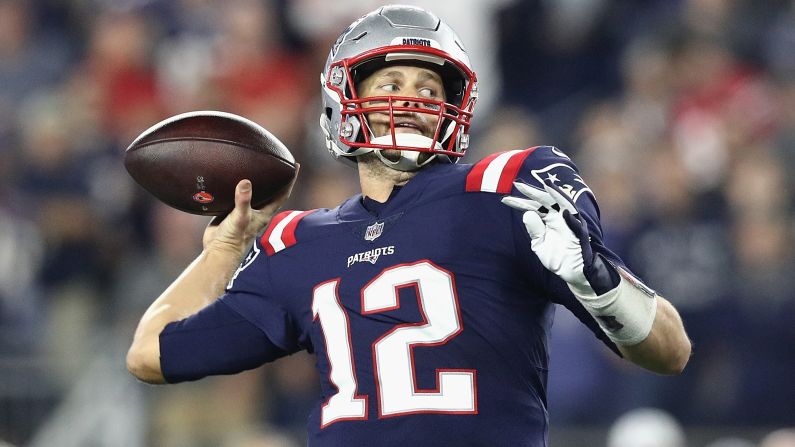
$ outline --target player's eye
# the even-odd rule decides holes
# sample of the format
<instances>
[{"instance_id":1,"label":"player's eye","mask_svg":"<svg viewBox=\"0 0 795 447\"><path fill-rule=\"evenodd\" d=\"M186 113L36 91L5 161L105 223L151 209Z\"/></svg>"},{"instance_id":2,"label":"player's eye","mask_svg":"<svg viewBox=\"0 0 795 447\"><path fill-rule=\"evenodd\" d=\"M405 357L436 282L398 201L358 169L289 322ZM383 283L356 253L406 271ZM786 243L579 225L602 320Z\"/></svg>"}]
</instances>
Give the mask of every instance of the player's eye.
<instances>
[{"instance_id":1,"label":"player's eye","mask_svg":"<svg viewBox=\"0 0 795 447\"><path fill-rule=\"evenodd\" d=\"M427 87L422 87L418 92L420 97L424 98L428 98L432 99L437 97L437 94L435 89Z\"/></svg>"},{"instance_id":2,"label":"player's eye","mask_svg":"<svg viewBox=\"0 0 795 447\"><path fill-rule=\"evenodd\" d=\"M397 84L391 83L387 83L389 84L384 84L379 86L379 89L389 93L393 93L399 90Z\"/></svg>"}]
</instances>

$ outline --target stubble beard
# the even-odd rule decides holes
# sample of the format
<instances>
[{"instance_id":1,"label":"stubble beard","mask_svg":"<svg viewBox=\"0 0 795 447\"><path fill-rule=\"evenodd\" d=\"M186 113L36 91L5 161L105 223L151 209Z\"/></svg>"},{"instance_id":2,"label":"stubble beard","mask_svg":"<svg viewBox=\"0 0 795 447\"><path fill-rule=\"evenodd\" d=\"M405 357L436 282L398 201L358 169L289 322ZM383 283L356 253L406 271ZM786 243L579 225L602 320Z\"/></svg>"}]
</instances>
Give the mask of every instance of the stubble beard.
<instances>
[{"instance_id":1,"label":"stubble beard","mask_svg":"<svg viewBox=\"0 0 795 447\"><path fill-rule=\"evenodd\" d=\"M357 157L359 174L382 179L387 179L391 181L396 185L403 185L416 175L418 171L400 171L392 168L383 163L381 159L376 155L375 150ZM399 150L390 150L381 150L383 156L389 160L398 160L401 156Z\"/></svg>"}]
</instances>

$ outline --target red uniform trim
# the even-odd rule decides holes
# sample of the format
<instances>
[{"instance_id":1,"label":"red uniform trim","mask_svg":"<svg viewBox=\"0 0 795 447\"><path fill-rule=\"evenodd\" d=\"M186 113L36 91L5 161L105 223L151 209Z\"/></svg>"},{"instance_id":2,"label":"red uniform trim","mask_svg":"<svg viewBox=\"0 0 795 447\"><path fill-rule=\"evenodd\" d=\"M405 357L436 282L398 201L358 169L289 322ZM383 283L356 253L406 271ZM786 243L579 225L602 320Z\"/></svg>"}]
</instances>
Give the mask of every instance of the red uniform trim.
<instances>
[{"instance_id":1,"label":"red uniform trim","mask_svg":"<svg viewBox=\"0 0 795 447\"><path fill-rule=\"evenodd\" d=\"M302 219L307 215L315 211L316 210L309 210L303 212L295 217L290 223L288 223L283 232L281 238L286 248L296 244L297 240L296 241L295 233L298 223Z\"/></svg>"},{"instance_id":2,"label":"red uniform trim","mask_svg":"<svg viewBox=\"0 0 795 447\"><path fill-rule=\"evenodd\" d=\"M496 193L505 194L509 194L523 164L526 158L540 146L536 146L516 153L511 156L500 172L499 178L496 187ZM485 172L495 159L507 152L500 152L491 155L483 159L474 165L467 176L466 183L466 192L477 192L484 191L483 179Z\"/></svg>"},{"instance_id":3,"label":"red uniform trim","mask_svg":"<svg viewBox=\"0 0 795 447\"><path fill-rule=\"evenodd\" d=\"M466 182L466 192L476 192L481 190L481 187L484 173L489 164L503 152L499 152L488 156L475 164L467 175Z\"/></svg>"},{"instance_id":4,"label":"red uniform trim","mask_svg":"<svg viewBox=\"0 0 795 447\"><path fill-rule=\"evenodd\" d=\"M495 192L502 194L509 194L511 191L515 180L524 161L537 147L533 147L512 156L504 167L498 183L497 191Z\"/></svg>"},{"instance_id":5,"label":"red uniform trim","mask_svg":"<svg viewBox=\"0 0 795 447\"><path fill-rule=\"evenodd\" d=\"M270 239L276 227L295 210L286 210L276 215L269 224L265 232L260 239L261 244L269 256L275 254L278 250L270 243ZM296 244L297 240L295 234L297 226L302 218L317 210L304 211L297 215L283 228L278 236L286 248Z\"/></svg>"}]
</instances>

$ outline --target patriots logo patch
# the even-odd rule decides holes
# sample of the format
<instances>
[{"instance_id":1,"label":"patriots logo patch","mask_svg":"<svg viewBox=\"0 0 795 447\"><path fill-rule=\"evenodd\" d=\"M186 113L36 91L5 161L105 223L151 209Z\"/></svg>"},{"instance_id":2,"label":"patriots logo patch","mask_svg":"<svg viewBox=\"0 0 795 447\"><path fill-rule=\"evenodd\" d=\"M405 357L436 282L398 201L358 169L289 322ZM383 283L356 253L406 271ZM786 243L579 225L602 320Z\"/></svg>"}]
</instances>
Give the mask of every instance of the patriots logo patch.
<instances>
[{"instance_id":1,"label":"patriots logo patch","mask_svg":"<svg viewBox=\"0 0 795 447\"><path fill-rule=\"evenodd\" d=\"M556 185L571 198L575 204L578 198L585 192L589 192L593 195L592 191L577 172L569 165L562 163L555 163L540 169L530 171L536 180L543 185L544 181L548 180Z\"/></svg>"},{"instance_id":2,"label":"patriots logo patch","mask_svg":"<svg viewBox=\"0 0 795 447\"><path fill-rule=\"evenodd\" d=\"M248 253L235 272L227 285L227 289L230 289L232 287L235 280L241 272L251 265L258 256L261 251L255 243L252 248Z\"/></svg>"}]
</instances>

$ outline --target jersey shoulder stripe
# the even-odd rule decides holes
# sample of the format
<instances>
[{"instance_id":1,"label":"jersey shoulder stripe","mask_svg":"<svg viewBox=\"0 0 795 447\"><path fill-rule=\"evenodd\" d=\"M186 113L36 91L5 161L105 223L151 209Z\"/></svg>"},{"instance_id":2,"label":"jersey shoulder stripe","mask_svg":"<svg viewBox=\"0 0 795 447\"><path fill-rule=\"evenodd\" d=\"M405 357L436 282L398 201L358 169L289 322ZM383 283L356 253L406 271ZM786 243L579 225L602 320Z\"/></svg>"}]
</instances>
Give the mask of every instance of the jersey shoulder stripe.
<instances>
[{"instance_id":1,"label":"jersey shoulder stripe","mask_svg":"<svg viewBox=\"0 0 795 447\"><path fill-rule=\"evenodd\" d=\"M515 150L493 154L474 164L467 176L466 181L466 192L489 192L505 194L510 193L515 179L518 175L524 161L532 152L536 150L539 146L523 150Z\"/></svg>"},{"instance_id":2,"label":"jersey shoulder stripe","mask_svg":"<svg viewBox=\"0 0 795 447\"><path fill-rule=\"evenodd\" d=\"M268 255L271 256L280 251L298 243L295 235L297 226L301 219L316 210L300 211L287 210L276 215L271 221L267 229L259 241Z\"/></svg>"}]
</instances>

